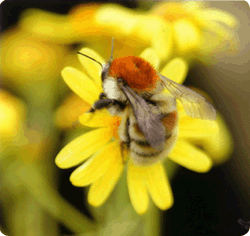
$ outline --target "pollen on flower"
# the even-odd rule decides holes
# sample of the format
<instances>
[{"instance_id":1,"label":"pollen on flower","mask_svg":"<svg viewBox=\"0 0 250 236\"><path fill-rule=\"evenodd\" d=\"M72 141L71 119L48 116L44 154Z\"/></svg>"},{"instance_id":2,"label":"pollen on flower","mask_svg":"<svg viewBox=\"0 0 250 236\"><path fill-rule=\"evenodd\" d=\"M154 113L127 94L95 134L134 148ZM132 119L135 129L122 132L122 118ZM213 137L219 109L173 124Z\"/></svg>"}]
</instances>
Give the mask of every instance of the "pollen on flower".
<instances>
[{"instance_id":1,"label":"pollen on flower","mask_svg":"<svg viewBox=\"0 0 250 236\"><path fill-rule=\"evenodd\" d=\"M119 138L118 129L119 127L121 122L121 118L120 117L116 117L116 119L114 119L113 126L113 135L117 140L121 139Z\"/></svg>"},{"instance_id":2,"label":"pollen on flower","mask_svg":"<svg viewBox=\"0 0 250 236\"><path fill-rule=\"evenodd\" d=\"M114 59L110 67L109 71L109 75L115 78L123 78L126 83L132 88L137 89L150 90L156 87L157 80L159 80L159 75L158 77L157 72L150 64L150 63L143 59L143 58L131 56L126 56L128 57L118 58Z\"/></svg>"}]
</instances>

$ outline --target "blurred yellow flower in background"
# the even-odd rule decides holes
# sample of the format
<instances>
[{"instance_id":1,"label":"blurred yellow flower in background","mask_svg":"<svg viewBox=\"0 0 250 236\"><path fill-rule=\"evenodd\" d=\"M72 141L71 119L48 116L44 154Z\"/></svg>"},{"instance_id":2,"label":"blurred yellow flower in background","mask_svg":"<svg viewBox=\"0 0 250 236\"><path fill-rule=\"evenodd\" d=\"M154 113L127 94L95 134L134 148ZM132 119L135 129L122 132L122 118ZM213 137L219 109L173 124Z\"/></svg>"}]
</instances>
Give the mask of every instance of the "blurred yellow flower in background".
<instances>
[{"instance_id":1,"label":"blurred yellow flower in background","mask_svg":"<svg viewBox=\"0 0 250 236\"><path fill-rule=\"evenodd\" d=\"M216 51L221 51L224 46L230 43L232 49L237 43L236 38L231 30L236 27L237 21L231 14L218 9L206 8L206 3L193 1L185 2L163 2L154 4L150 10L146 11L142 8L138 8L134 10L115 4L102 4L94 3L77 5L65 16L34 9L25 12L21 18L20 25L26 30L32 34L45 40L60 43L65 43L84 42L90 47L95 49L104 57L108 57L109 54L108 47L111 37L115 37L117 42L116 52L121 56L132 55L138 55L146 48L150 46L154 48L161 60L166 60L173 56L180 55L184 56L188 61L197 58L198 55L203 56L207 59ZM45 24L40 23L45 21Z\"/></svg>"},{"instance_id":2,"label":"blurred yellow flower in background","mask_svg":"<svg viewBox=\"0 0 250 236\"><path fill-rule=\"evenodd\" d=\"M55 125L62 129L70 129L74 123L78 121L79 116L90 109L92 105L86 102L82 99L74 94L72 94L67 97L56 111L54 119L55 119Z\"/></svg>"},{"instance_id":3,"label":"blurred yellow flower in background","mask_svg":"<svg viewBox=\"0 0 250 236\"><path fill-rule=\"evenodd\" d=\"M223 45L223 42L233 43L233 39L234 35L230 32L229 28L235 28L237 21L231 14L225 12L218 9L206 8L206 4L204 2L194 1L187 1L185 2L162 2L155 5L153 7L149 12L154 15L156 15L165 20L171 23L172 30L176 53L181 55L194 52L192 51L200 51L202 47L206 47L208 51L212 52L214 50L214 46L212 42L206 40L204 33L207 31L216 35L214 36L219 36L219 40L214 37L213 36L212 40L218 43Z\"/></svg>"},{"instance_id":4,"label":"blurred yellow flower in background","mask_svg":"<svg viewBox=\"0 0 250 236\"><path fill-rule=\"evenodd\" d=\"M45 80L48 81L53 81L59 74L60 69L62 68L63 58L67 52L67 48L65 46L61 46L49 43L45 43L38 40L30 34L22 30L16 26L3 33L1 37L1 72L4 79L4 83L12 83L17 84L23 86L27 86L26 82L30 83L34 83Z\"/></svg>"},{"instance_id":5,"label":"blurred yellow flower in background","mask_svg":"<svg viewBox=\"0 0 250 236\"><path fill-rule=\"evenodd\" d=\"M71 10L68 15L68 18L72 28L79 37L79 41L80 39L81 41L86 39L86 37L101 36L107 36L107 30L99 25L96 20L95 15L96 11L100 8L102 4L95 3L91 3L89 4L80 4L71 9Z\"/></svg>"},{"instance_id":6,"label":"blurred yellow flower in background","mask_svg":"<svg viewBox=\"0 0 250 236\"><path fill-rule=\"evenodd\" d=\"M147 12L139 13L123 7L108 4L103 6L96 14L96 18L99 19L99 23L108 28L112 28L114 32L118 31L123 32L127 37L134 38L138 41L152 46L156 51L161 59L167 59L172 54L185 56L188 59L194 58L194 53L200 53L204 54L203 51L207 53L212 53L219 44L222 45L226 42L233 44L233 35L224 25L233 29L236 25L236 19L228 13L217 9L204 8L204 3L192 1L190 2L163 2L156 4ZM203 33L206 31L215 34L212 38L208 35ZM120 24L118 29L118 22L129 22L129 24ZM112 21L112 19L116 19L116 21Z\"/></svg>"},{"instance_id":7,"label":"blurred yellow flower in background","mask_svg":"<svg viewBox=\"0 0 250 236\"><path fill-rule=\"evenodd\" d=\"M103 204L110 194L118 180L125 165L128 161L127 172L128 170L127 178L129 193L132 204L138 214L142 214L146 212L149 206L149 194L154 202L160 209L165 210L171 207L173 203L173 199L172 192L163 165L162 161L150 166L137 166L130 160L129 153L121 149L119 137L117 131L120 124L120 117L110 115L106 109L102 109L93 113L84 113L79 118L79 122L85 126L91 127L95 129L82 135L71 142L63 148L56 158L56 164L61 168L69 168L81 164L70 176L70 180L74 186L84 186L91 185L88 196L88 202L94 206L99 206ZM194 119L186 115L180 103L178 106L179 122L178 126L179 132L178 139L173 150L169 155L168 158L181 165L191 170L198 172L208 172L214 163L205 148L206 146L206 140L203 144L205 150L202 150L196 146L194 141L200 141L214 138L218 136L220 122ZM79 58L84 68L84 72L71 67L67 67L63 69L62 74L64 80L72 90L88 104L92 104L99 98L99 94L102 92L100 75L101 75L100 65L93 61L80 55ZM179 83L183 82L186 76L188 69L188 65L182 58L175 58L168 63L161 71L162 74ZM157 70L160 62L155 52L151 49L147 49L139 56L149 61ZM105 62L102 57L90 49L86 48L79 51L93 58L102 64ZM225 144L224 137L215 139L217 143ZM227 149L227 156L231 152L226 143L223 148ZM64 108L65 113L71 113L70 108L68 111Z\"/></svg>"},{"instance_id":8,"label":"blurred yellow flower in background","mask_svg":"<svg viewBox=\"0 0 250 236\"><path fill-rule=\"evenodd\" d=\"M1 119L0 126L0 130L1 142L12 140L19 133L22 128L23 122L25 121L26 115L26 108L23 102L19 99L10 93L2 89L0 91L0 121Z\"/></svg>"},{"instance_id":9,"label":"blurred yellow flower in background","mask_svg":"<svg viewBox=\"0 0 250 236\"><path fill-rule=\"evenodd\" d=\"M31 8L24 11L21 15L18 24L20 28L28 32L33 36L37 38L42 41L55 43L62 44L67 44L75 42L78 37L75 33L66 15L60 14L55 13L38 9Z\"/></svg>"}]
</instances>

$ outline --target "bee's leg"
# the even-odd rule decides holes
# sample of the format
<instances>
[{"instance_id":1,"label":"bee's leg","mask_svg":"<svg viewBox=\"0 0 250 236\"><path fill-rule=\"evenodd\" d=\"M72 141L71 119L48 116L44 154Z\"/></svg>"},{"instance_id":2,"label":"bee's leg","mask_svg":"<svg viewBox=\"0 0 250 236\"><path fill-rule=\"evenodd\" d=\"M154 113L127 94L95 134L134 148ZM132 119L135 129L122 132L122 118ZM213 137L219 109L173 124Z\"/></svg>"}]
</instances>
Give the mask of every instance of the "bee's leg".
<instances>
[{"instance_id":1,"label":"bee's leg","mask_svg":"<svg viewBox=\"0 0 250 236\"><path fill-rule=\"evenodd\" d=\"M99 98L99 99L103 99L107 96L103 93L100 93Z\"/></svg>"},{"instance_id":2,"label":"bee's leg","mask_svg":"<svg viewBox=\"0 0 250 236\"><path fill-rule=\"evenodd\" d=\"M127 160L128 156L128 143L122 142L120 142L121 153L123 164L125 164Z\"/></svg>"},{"instance_id":3,"label":"bee's leg","mask_svg":"<svg viewBox=\"0 0 250 236\"><path fill-rule=\"evenodd\" d=\"M111 104L114 104L115 102L115 100L113 99L101 99L94 103L90 110L87 112L94 112L96 110L102 109L107 107Z\"/></svg>"}]
</instances>

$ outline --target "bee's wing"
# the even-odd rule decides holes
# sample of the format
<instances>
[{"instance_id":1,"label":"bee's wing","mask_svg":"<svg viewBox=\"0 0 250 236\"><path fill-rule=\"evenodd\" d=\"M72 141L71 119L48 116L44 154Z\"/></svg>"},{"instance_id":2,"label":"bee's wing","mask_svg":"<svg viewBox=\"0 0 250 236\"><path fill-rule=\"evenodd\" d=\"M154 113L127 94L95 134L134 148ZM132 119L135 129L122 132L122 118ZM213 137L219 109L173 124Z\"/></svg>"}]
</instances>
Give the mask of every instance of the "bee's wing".
<instances>
[{"instance_id":1,"label":"bee's wing","mask_svg":"<svg viewBox=\"0 0 250 236\"><path fill-rule=\"evenodd\" d=\"M175 98L180 100L182 103L184 107L185 111L190 117L203 119L214 120L216 117L216 111L212 104L204 97L201 95L188 88L169 79L162 75L160 75L160 77L163 82L168 90Z\"/></svg>"},{"instance_id":2,"label":"bee's wing","mask_svg":"<svg viewBox=\"0 0 250 236\"><path fill-rule=\"evenodd\" d=\"M133 110L133 112L137 120L139 128L144 135L148 143L155 149L159 151L163 150L164 146L165 136L165 129L163 125L160 120L160 116L152 113L150 108L144 99L135 92L129 87L129 86L125 85L120 87L122 88L122 89L129 101Z\"/></svg>"}]
</instances>

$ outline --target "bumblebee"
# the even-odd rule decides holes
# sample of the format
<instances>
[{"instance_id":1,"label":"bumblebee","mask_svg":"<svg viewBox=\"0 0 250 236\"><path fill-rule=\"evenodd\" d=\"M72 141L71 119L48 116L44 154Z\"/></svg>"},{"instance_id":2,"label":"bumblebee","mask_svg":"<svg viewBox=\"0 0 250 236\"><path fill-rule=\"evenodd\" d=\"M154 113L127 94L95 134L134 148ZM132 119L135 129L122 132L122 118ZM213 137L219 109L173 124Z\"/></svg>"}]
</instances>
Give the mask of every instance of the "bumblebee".
<instances>
[{"instance_id":1,"label":"bumblebee","mask_svg":"<svg viewBox=\"0 0 250 236\"><path fill-rule=\"evenodd\" d=\"M104 65L92 58L84 54L81 54L95 61L101 65L102 71L101 75L103 91L99 96L99 100L95 102L89 112L94 112L97 110L106 108L114 116L120 116L122 119L118 131L121 142L126 146L130 156L135 164L140 165L149 165L161 160L168 155L172 149L177 139L178 129L178 114L176 108L176 99L181 101L187 114L191 117L195 118L213 120L216 118L216 110L205 97L180 84L179 84L160 74L145 60L139 57L131 56L113 59L113 45L110 59ZM170 93L163 92L166 88Z\"/></svg>"}]
</instances>

